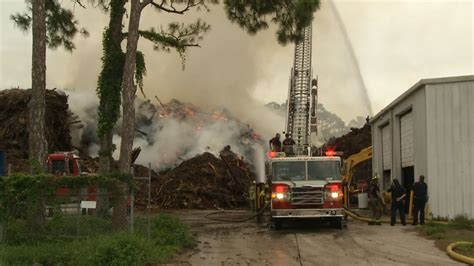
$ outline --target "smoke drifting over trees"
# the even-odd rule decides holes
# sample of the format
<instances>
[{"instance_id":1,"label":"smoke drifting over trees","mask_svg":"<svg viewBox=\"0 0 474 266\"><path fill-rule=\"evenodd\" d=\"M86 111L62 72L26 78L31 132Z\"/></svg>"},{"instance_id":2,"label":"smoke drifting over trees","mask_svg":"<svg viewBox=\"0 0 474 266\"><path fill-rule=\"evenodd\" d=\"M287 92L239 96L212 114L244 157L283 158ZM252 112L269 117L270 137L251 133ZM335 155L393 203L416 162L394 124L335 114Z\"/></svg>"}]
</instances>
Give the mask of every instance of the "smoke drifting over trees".
<instances>
[{"instance_id":1,"label":"smoke drifting over trees","mask_svg":"<svg viewBox=\"0 0 474 266\"><path fill-rule=\"evenodd\" d=\"M317 108L318 126L317 146L322 144L331 138L335 137L339 137L350 131L351 128L358 128L363 127L366 122L366 118L359 116L353 119L347 124L336 114L326 109L323 104L318 104ZM270 103L266 104L266 108L273 111L274 113L279 115L281 121L285 121L286 111L287 107L286 103L279 104L275 102Z\"/></svg>"}]
</instances>

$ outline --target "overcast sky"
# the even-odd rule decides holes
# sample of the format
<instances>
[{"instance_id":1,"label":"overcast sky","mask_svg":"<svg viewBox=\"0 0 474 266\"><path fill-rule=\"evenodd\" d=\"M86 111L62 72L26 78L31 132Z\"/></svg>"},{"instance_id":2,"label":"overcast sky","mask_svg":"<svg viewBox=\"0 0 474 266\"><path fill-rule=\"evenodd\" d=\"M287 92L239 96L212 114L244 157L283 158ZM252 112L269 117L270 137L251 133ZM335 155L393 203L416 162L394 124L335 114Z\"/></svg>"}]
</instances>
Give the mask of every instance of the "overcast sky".
<instances>
[{"instance_id":1,"label":"overcast sky","mask_svg":"<svg viewBox=\"0 0 474 266\"><path fill-rule=\"evenodd\" d=\"M334 2L337 11L326 1L322 1L321 9L315 15L313 26L313 61L314 75L319 77L320 102L347 121L359 115L368 115L371 109L376 113L419 80L425 78L474 74L474 42L473 23L474 6L472 1L398 0L350 1L340 0ZM285 102L288 92L288 80L293 58L293 44L283 47L277 44L274 27L255 36L249 36L236 25L228 22L221 7L215 5L209 13L195 12L187 16L171 16L149 10L144 12L142 24L143 28L160 25L172 20L193 21L200 16L213 26L199 48L192 49L188 52L185 71L181 71L181 61L176 53L155 52L145 40L140 41L140 49L145 53L148 69L148 75L145 80L145 92L150 97L156 95L165 100L176 98L204 106L221 106L236 111L272 101ZM101 44L102 31L107 22L107 15L96 9L91 8L84 10L76 6L75 11L80 23L90 32L90 38L76 38L77 50L71 54L61 49L48 51L47 66L47 87L78 89L94 92L100 68ZM0 88L21 87L30 87L31 53L31 33L20 32L9 18L10 14L23 11L26 7L23 0L0 0ZM361 78L365 84L370 101L366 103ZM345 26L348 37L344 39L343 30ZM341 24L336 18L336 12L340 14ZM355 65L360 65L360 77Z\"/></svg>"}]
</instances>

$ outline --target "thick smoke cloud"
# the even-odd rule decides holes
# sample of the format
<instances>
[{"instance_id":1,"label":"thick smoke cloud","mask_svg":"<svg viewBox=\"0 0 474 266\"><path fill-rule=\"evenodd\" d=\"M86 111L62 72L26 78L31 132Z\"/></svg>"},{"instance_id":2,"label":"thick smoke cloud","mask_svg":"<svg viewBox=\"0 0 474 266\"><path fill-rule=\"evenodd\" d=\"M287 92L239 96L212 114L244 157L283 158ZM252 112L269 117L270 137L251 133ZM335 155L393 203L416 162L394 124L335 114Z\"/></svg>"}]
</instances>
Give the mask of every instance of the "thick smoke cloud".
<instances>
[{"instance_id":1,"label":"thick smoke cloud","mask_svg":"<svg viewBox=\"0 0 474 266\"><path fill-rule=\"evenodd\" d=\"M284 102L287 96L288 78L293 59L293 45L282 47L277 44L273 28L253 36L249 36L237 26L228 22L221 6L213 6L210 13L196 12L188 16L171 16L151 10L145 11L141 25L145 28L153 26L157 27L173 20L192 22L199 16L211 24L212 28L201 44L202 48L191 49L187 55L186 69L182 72L180 59L176 53L155 52L146 41L140 40L140 49L145 53L148 66L148 75L145 79L145 91L150 98L157 94L164 102L174 98L209 108L224 106L267 136L278 130L283 130L284 122L259 108L265 103L273 101ZM373 108L375 113L421 78L469 74L474 71L473 54L472 2L430 1L387 1L335 1L355 54L359 60L361 74L366 82ZM323 1L313 25L313 61L314 75L319 77L319 102L347 121L357 116L365 117L368 113L367 104L351 54L337 21L327 1ZM101 39L103 30L107 23L107 15L96 9L89 8L84 10L76 6L75 11L79 20L91 33L89 38L76 40L77 50L72 54L59 50L48 52L47 85L51 88L73 88L94 92L101 64L100 59L102 52ZM8 18L9 14L24 10L24 3L20 1L2 1L0 5L2 37L0 49L1 55L1 88L16 86L28 87L31 67L31 36L20 32L14 28Z\"/></svg>"}]
</instances>

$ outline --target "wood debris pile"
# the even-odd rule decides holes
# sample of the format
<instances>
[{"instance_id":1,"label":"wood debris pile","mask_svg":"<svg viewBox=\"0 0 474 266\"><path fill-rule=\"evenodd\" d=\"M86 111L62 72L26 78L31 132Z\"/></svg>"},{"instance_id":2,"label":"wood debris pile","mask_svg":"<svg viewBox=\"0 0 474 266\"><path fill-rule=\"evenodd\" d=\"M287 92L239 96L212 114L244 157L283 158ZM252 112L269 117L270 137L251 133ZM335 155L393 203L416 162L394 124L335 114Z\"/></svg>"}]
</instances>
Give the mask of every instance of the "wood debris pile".
<instances>
[{"instance_id":1,"label":"wood debris pile","mask_svg":"<svg viewBox=\"0 0 474 266\"><path fill-rule=\"evenodd\" d=\"M250 164L244 161L241 157L234 153L227 146L220 154L220 159L208 152L201 154L183 162L174 169L162 173L157 177L152 174L151 197L151 204L159 208L170 209L203 209L236 208L245 206L249 203L248 194L249 188L255 178L255 174ZM143 182L139 193L136 202L138 206L144 206L146 203L146 182Z\"/></svg>"},{"instance_id":2,"label":"wood debris pile","mask_svg":"<svg viewBox=\"0 0 474 266\"><path fill-rule=\"evenodd\" d=\"M4 149L8 150L10 155L13 151L19 157L23 157L27 156L28 148L28 105L31 95L31 90L14 89L0 91L0 140ZM70 123L70 119L71 115L68 106L68 100L66 95L53 90L46 90L46 136L48 143L50 152L59 151L66 151L71 150Z\"/></svg>"}]
</instances>

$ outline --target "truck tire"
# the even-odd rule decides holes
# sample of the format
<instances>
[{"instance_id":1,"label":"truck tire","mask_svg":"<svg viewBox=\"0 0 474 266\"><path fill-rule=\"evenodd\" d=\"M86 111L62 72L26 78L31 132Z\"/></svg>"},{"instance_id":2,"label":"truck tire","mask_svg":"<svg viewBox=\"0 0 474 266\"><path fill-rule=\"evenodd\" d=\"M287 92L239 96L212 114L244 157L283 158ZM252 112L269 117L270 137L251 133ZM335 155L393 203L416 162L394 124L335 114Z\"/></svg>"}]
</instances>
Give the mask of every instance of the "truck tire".
<instances>
[{"instance_id":1,"label":"truck tire","mask_svg":"<svg viewBox=\"0 0 474 266\"><path fill-rule=\"evenodd\" d=\"M336 229L342 230L344 228L344 224L345 224L343 220L343 218L337 218L333 219L330 223L331 227L332 227Z\"/></svg>"},{"instance_id":2,"label":"truck tire","mask_svg":"<svg viewBox=\"0 0 474 266\"><path fill-rule=\"evenodd\" d=\"M282 221L278 219L274 218L271 219L271 224L270 226L272 230L276 231L281 229L281 227Z\"/></svg>"}]
</instances>

